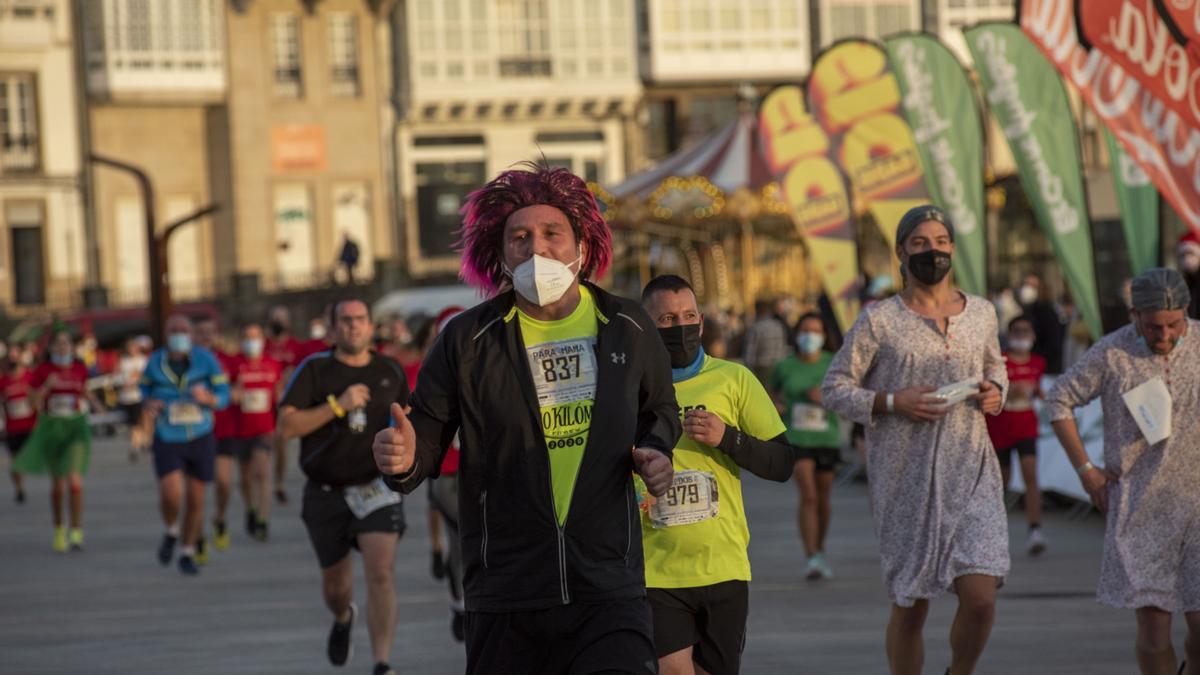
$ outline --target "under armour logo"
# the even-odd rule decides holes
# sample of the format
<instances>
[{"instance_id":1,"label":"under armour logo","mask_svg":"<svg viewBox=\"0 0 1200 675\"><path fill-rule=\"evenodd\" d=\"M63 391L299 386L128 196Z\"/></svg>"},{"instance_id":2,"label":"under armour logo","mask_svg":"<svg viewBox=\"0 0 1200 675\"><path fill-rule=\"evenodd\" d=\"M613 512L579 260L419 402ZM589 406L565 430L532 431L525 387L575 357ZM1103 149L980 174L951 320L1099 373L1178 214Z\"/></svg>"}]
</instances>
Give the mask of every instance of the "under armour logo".
<instances>
[{"instance_id":1,"label":"under armour logo","mask_svg":"<svg viewBox=\"0 0 1200 675\"><path fill-rule=\"evenodd\" d=\"M613 364L626 364L626 354L614 352L610 354Z\"/></svg>"}]
</instances>

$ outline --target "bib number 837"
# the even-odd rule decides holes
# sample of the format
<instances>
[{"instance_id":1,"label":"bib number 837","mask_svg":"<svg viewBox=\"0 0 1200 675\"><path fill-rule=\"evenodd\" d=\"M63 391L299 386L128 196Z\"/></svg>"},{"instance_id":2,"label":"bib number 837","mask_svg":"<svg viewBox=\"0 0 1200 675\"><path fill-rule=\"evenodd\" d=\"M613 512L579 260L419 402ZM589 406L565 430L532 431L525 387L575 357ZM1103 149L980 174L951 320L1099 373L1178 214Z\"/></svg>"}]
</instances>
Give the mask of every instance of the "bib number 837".
<instances>
[{"instance_id":1,"label":"bib number 837","mask_svg":"<svg viewBox=\"0 0 1200 675\"><path fill-rule=\"evenodd\" d=\"M541 360L541 366L543 371L543 375L546 382L553 382L571 379L579 376L580 368L580 357L577 353L573 355L550 358Z\"/></svg>"}]
</instances>

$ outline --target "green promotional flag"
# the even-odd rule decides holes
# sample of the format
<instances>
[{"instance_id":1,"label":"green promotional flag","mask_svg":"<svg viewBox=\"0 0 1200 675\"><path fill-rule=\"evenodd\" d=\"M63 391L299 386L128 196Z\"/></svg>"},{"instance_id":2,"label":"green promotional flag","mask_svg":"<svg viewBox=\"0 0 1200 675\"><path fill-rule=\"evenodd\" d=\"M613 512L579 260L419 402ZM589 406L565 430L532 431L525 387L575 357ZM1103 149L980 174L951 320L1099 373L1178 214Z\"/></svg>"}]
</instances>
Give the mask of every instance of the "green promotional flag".
<instances>
[{"instance_id":1,"label":"green promotional flag","mask_svg":"<svg viewBox=\"0 0 1200 675\"><path fill-rule=\"evenodd\" d=\"M1159 195L1149 177L1125 151L1106 127L1104 133L1110 156L1110 164L1121 214L1121 220L1133 274L1136 275L1158 264L1159 236Z\"/></svg>"},{"instance_id":2,"label":"green promotional flag","mask_svg":"<svg viewBox=\"0 0 1200 675\"><path fill-rule=\"evenodd\" d=\"M912 129L924 168L924 181L933 202L948 212L955 227L955 279L962 288L972 294L983 296L987 293L986 268L986 217L984 199L984 165L985 161L982 120L976 96L965 71L951 52L934 36L926 34L907 34L886 39L885 44L892 70L896 73L902 96L904 113Z\"/></svg>"},{"instance_id":3,"label":"green promotional flag","mask_svg":"<svg viewBox=\"0 0 1200 675\"><path fill-rule=\"evenodd\" d=\"M1098 339L1102 334L1089 220L1080 168L1080 158L1074 121L1065 89L1054 68L1034 46L1015 23L986 23L964 31L968 46L974 58L990 109L1000 123L1016 161L1020 182L1032 204L1036 218L1051 243L1078 308L1093 338Z\"/></svg>"}]
</instances>

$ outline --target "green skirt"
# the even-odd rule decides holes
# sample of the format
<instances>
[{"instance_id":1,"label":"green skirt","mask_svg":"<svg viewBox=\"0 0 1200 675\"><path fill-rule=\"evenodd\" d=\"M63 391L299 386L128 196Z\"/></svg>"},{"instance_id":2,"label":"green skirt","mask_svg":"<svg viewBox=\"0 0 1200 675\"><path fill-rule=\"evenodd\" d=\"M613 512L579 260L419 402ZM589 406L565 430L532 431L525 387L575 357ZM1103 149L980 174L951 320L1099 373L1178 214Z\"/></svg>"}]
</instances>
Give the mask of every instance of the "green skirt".
<instances>
[{"instance_id":1,"label":"green skirt","mask_svg":"<svg viewBox=\"0 0 1200 675\"><path fill-rule=\"evenodd\" d=\"M81 414L70 417L41 417L12 465L12 470L19 473L37 474L48 473L56 477L65 477L70 474L85 474L90 464L91 444L91 431L87 416Z\"/></svg>"}]
</instances>

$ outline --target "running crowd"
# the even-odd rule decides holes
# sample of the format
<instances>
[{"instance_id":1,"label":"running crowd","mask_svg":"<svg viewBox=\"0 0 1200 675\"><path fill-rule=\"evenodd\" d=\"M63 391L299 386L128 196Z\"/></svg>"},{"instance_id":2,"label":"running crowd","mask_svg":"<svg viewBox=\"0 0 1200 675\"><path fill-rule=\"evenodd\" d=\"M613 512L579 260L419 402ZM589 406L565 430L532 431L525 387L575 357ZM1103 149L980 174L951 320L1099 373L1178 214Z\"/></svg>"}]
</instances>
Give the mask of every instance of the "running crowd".
<instances>
[{"instance_id":1,"label":"running crowd","mask_svg":"<svg viewBox=\"0 0 1200 675\"><path fill-rule=\"evenodd\" d=\"M193 576L207 557L204 511L207 484L217 483L211 545L229 547L229 505L237 466L247 534L265 542L272 499L282 502L287 441L298 438L305 483L300 511L321 571L321 590L332 619L326 650L334 666L348 663L354 622L352 550L359 550L368 591L365 611L375 675L394 672L388 663L395 624L394 549L406 526L402 498L426 483L435 535L431 571L448 581L454 637L465 642L468 673L738 673L745 644L751 574L741 472L799 486L798 528L807 556L804 576L816 583L835 574L825 548L832 484L848 419L867 468L883 578L892 606L884 643L892 674L918 674L924 666L923 629L930 601L951 591L958 597L947 674L973 673L991 633L997 594L1010 566L1005 496L1014 452L1024 479L1028 554L1047 551L1035 470L1040 406L1093 502L1108 518L1097 599L1136 614L1135 658L1143 674L1200 675L1200 460L1200 322L1187 317L1200 293L1200 240L1181 241L1179 269L1154 268L1131 280L1130 323L1095 343L1043 392L1043 375L1060 367L1040 352L1045 322L1032 310L999 321L997 304L959 291L953 284L954 225L936 205L913 208L897 224L895 241L902 272L901 290L873 298L844 337L822 311L805 312L789 327L764 304L744 335L745 365L730 360L687 279L672 274L653 278L636 300L615 296L595 284L612 262L611 234L583 180L565 170L532 165L503 173L470 195L463 210L462 278L490 299L468 309L449 307L416 336L379 350L368 303L350 296L332 304L307 345L289 336L287 309L273 308L266 325L243 325L236 355L219 350L215 323L171 316L164 346L149 355L139 380L135 424L153 455L164 527L157 559ZM90 451L86 375L66 331L57 331L43 365L11 364L2 384L14 474L48 472L52 477L56 550L82 547L82 481ZM1072 412L1098 397L1104 412L1104 462L1088 456ZM1173 613L1183 613L1189 629L1181 664L1169 637ZM69 529L63 526L62 495L69 494Z\"/></svg>"}]
</instances>

